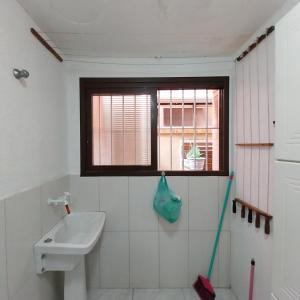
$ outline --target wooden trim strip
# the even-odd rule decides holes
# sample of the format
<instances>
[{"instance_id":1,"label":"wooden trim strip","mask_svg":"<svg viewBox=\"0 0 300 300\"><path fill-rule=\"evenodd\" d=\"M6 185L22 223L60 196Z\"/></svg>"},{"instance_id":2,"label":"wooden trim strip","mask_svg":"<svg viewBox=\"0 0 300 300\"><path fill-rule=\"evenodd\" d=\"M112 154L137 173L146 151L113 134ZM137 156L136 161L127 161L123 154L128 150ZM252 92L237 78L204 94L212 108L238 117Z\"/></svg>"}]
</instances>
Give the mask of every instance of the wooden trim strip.
<instances>
[{"instance_id":1,"label":"wooden trim strip","mask_svg":"<svg viewBox=\"0 0 300 300\"><path fill-rule=\"evenodd\" d=\"M54 55L54 56L58 61L63 62L63 58L55 51L41 35L33 28L30 29L30 30L33 35L48 51Z\"/></svg>"},{"instance_id":2,"label":"wooden trim strip","mask_svg":"<svg viewBox=\"0 0 300 300\"><path fill-rule=\"evenodd\" d=\"M273 216L258 208L240 199L237 198L233 200L233 213L236 213L236 203L239 203L241 206L241 218L245 218L246 212L246 207L248 210L248 223L252 223L253 221L253 212L256 216L255 223L255 228L260 228L260 218L261 216L265 218L264 230L265 234L269 235L270 233L270 222L273 218Z\"/></svg>"},{"instance_id":3,"label":"wooden trim strip","mask_svg":"<svg viewBox=\"0 0 300 300\"><path fill-rule=\"evenodd\" d=\"M236 198L236 199L232 201L235 201L241 205L247 208L253 212L254 212L259 215L264 217L270 220L274 217L273 216L262 210L258 208L253 205L246 202L240 199Z\"/></svg>"},{"instance_id":4,"label":"wooden trim strip","mask_svg":"<svg viewBox=\"0 0 300 300\"><path fill-rule=\"evenodd\" d=\"M235 146L248 147L270 147L274 146L274 143L238 143L234 145L237 145Z\"/></svg>"},{"instance_id":5,"label":"wooden trim strip","mask_svg":"<svg viewBox=\"0 0 300 300\"><path fill-rule=\"evenodd\" d=\"M240 62L243 58L244 58L255 48L269 35L275 30L275 26L270 26L272 27L267 28L265 33L256 38L256 42L252 43L241 55L236 58L236 61Z\"/></svg>"}]
</instances>

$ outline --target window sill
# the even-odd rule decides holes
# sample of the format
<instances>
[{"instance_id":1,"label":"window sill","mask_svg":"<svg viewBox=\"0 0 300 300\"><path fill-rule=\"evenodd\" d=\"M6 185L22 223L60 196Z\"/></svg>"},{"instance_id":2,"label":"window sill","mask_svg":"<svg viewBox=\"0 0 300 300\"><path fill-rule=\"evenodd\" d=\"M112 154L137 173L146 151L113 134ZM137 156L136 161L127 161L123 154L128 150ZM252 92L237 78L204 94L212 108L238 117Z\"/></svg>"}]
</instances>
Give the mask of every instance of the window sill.
<instances>
[{"instance_id":1,"label":"window sill","mask_svg":"<svg viewBox=\"0 0 300 300\"><path fill-rule=\"evenodd\" d=\"M83 177L88 177L121 176L160 176L162 173L162 171L153 171L149 170L141 171L127 171L119 170L121 171L93 170L86 170L81 172L80 176ZM164 171L166 176L229 176L229 171Z\"/></svg>"}]
</instances>

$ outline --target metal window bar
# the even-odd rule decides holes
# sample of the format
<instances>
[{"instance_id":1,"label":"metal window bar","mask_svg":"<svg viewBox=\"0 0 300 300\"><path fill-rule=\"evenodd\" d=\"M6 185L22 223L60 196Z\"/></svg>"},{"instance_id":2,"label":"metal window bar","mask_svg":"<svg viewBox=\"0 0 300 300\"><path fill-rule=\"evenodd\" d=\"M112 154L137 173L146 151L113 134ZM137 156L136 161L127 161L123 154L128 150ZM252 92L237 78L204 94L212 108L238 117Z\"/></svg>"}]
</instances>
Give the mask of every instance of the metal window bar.
<instances>
[{"instance_id":1,"label":"metal window bar","mask_svg":"<svg viewBox=\"0 0 300 300\"><path fill-rule=\"evenodd\" d=\"M149 115L149 97L151 97L147 95L146 98L146 106L147 104L146 112L147 128L146 134L147 144L147 152L146 150L147 163L149 163L149 150L148 152L149 148L149 121L148 123Z\"/></svg>"},{"instance_id":2,"label":"metal window bar","mask_svg":"<svg viewBox=\"0 0 300 300\"><path fill-rule=\"evenodd\" d=\"M134 148L134 152L135 166L137 163L137 141L136 126L136 113L137 115L136 110L136 95L134 95L134 143L135 143Z\"/></svg>"},{"instance_id":3,"label":"metal window bar","mask_svg":"<svg viewBox=\"0 0 300 300\"><path fill-rule=\"evenodd\" d=\"M123 160L122 164L125 164L125 116L124 101L124 95L122 95L122 123L123 127L122 125L123 133Z\"/></svg>"},{"instance_id":4,"label":"metal window bar","mask_svg":"<svg viewBox=\"0 0 300 300\"><path fill-rule=\"evenodd\" d=\"M160 120L161 116L160 111L160 91L158 91L158 103L157 112L158 116L157 114L158 126L158 169L160 169L160 159L161 155L160 150Z\"/></svg>"},{"instance_id":5,"label":"metal window bar","mask_svg":"<svg viewBox=\"0 0 300 300\"><path fill-rule=\"evenodd\" d=\"M182 106L181 110L182 116L181 121L182 119L182 129L181 127L182 133L182 157L181 166L183 171L184 169L184 160L185 156L184 149L184 91L182 88L182 94L181 92L182 98Z\"/></svg>"},{"instance_id":6,"label":"metal window bar","mask_svg":"<svg viewBox=\"0 0 300 300\"><path fill-rule=\"evenodd\" d=\"M110 95L110 121L111 125L110 132L111 130L110 134L111 148L110 155L111 153L111 166L113 163L113 144L112 137L113 139L112 134L113 130L112 121L112 95Z\"/></svg>"},{"instance_id":7,"label":"metal window bar","mask_svg":"<svg viewBox=\"0 0 300 300\"><path fill-rule=\"evenodd\" d=\"M170 170L172 170L172 159L173 161L172 155L173 155L172 151L173 135L172 116L172 108L173 96L173 92L171 89L170 94Z\"/></svg>"},{"instance_id":8,"label":"metal window bar","mask_svg":"<svg viewBox=\"0 0 300 300\"><path fill-rule=\"evenodd\" d=\"M205 170L208 170L208 91L206 88L206 150L205 148L206 153L205 168Z\"/></svg>"},{"instance_id":9,"label":"metal window bar","mask_svg":"<svg viewBox=\"0 0 300 300\"><path fill-rule=\"evenodd\" d=\"M98 111L99 115L99 165L101 165L101 140L100 136L101 128L101 106L100 108L101 104L101 96L98 96L98 103L99 113Z\"/></svg>"},{"instance_id":10,"label":"metal window bar","mask_svg":"<svg viewBox=\"0 0 300 300\"><path fill-rule=\"evenodd\" d=\"M194 90L194 100L193 113L193 117L194 133L194 141L193 148L194 152L196 148L196 90ZM196 168L196 160L194 156L194 171Z\"/></svg>"}]
</instances>

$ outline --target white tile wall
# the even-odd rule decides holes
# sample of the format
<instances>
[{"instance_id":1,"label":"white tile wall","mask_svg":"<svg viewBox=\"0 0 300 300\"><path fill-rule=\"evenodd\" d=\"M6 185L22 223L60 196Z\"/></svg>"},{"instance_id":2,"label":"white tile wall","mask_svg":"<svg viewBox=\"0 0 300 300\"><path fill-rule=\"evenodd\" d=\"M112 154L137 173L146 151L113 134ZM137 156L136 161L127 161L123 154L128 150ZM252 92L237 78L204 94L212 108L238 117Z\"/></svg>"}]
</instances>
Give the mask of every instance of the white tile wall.
<instances>
[{"instance_id":1,"label":"white tile wall","mask_svg":"<svg viewBox=\"0 0 300 300\"><path fill-rule=\"evenodd\" d=\"M129 177L129 213L130 221L129 219L130 227L130 231L158 231L158 217L155 213L153 209L153 200L156 190L158 181L158 177Z\"/></svg>"},{"instance_id":2,"label":"white tile wall","mask_svg":"<svg viewBox=\"0 0 300 300\"><path fill-rule=\"evenodd\" d=\"M219 177L196 177L189 177L189 230L216 230L218 223L218 209L219 211L218 195Z\"/></svg>"},{"instance_id":3,"label":"white tile wall","mask_svg":"<svg viewBox=\"0 0 300 300\"><path fill-rule=\"evenodd\" d=\"M99 266L100 264L99 259L100 261L99 251L100 245L100 241L99 241L86 258L86 268L87 284L87 288L97 288L99 287L100 277L100 271Z\"/></svg>"},{"instance_id":4,"label":"white tile wall","mask_svg":"<svg viewBox=\"0 0 300 300\"><path fill-rule=\"evenodd\" d=\"M55 199L56 198L63 195L64 192L69 192L70 188L70 181L69 176L65 176L65 177L54 180L46 183L41 186L41 209L42 231L43 236L65 215L65 211L59 206L49 206L47 202L48 199L51 198Z\"/></svg>"},{"instance_id":5,"label":"white tile wall","mask_svg":"<svg viewBox=\"0 0 300 300\"><path fill-rule=\"evenodd\" d=\"M215 234L215 231L191 231L189 234L189 287L193 284L197 278L198 274L206 275L207 274L210 258L212 251ZM214 286L218 286L218 280L219 260L217 256L215 264L213 275L211 281Z\"/></svg>"},{"instance_id":6,"label":"white tile wall","mask_svg":"<svg viewBox=\"0 0 300 300\"><path fill-rule=\"evenodd\" d=\"M106 217L105 231L128 231L129 221L129 199L128 186L129 184L128 177L102 177L99 179L100 183L100 210L106 212Z\"/></svg>"},{"instance_id":7,"label":"white tile wall","mask_svg":"<svg viewBox=\"0 0 300 300\"><path fill-rule=\"evenodd\" d=\"M183 231L177 232L171 231L173 232L160 232L159 235L160 275L160 287L164 288L183 287L188 287L188 231Z\"/></svg>"},{"instance_id":8,"label":"white tile wall","mask_svg":"<svg viewBox=\"0 0 300 300\"><path fill-rule=\"evenodd\" d=\"M219 263L218 282L218 286L222 288L223 287L225 288L230 286L230 275L229 277L230 271L230 264L231 254L230 247L231 239L230 241L231 236L230 231L223 231L221 235L219 247L218 251L219 253Z\"/></svg>"},{"instance_id":9,"label":"white tile wall","mask_svg":"<svg viewBox=\"0 0 300 300\"><path fill-rule=\"evenodd\" d=\"M159 178L155 177L116 177L80 178L76 175L71 175L70 179L72 203L77 210L89 210L98 208L107 212L107 221L99 248L94 250L89 256L87 260L88 286L95 288L121 288L134 287L138 288L179 287L189 287L194 281L197 274L207 272L210 257L219 217L221 212L226 185L226 178L220 177L167 177L169 185L182 199L183 203L181 215L179 221L174 224L169 224L157 216L152 206ZM229 231L230 225L230 205L228 205L223 232L213 278L213 282L216 286L229 287L230 235Z\"/></svg>"},{"instance_id":10,"label":"white tile wall","mask_svg":"<svg viewBox=\"0 0 300 300\"><path fill-rule=\"evenodd\" d=\"M45 205L48 197L56 197L61 192L69 190L69 177L63 177L33 189L19 193L8 198L0 201L0 299L3 300L56 300L60 299L60 292L55 273L48 273L41 275L36 275L34 266L33 253L33 244L42 237L42 233L50 228L59 220L59 216Z\"/></svg>"},{"instance_id":11,"label":"white tile wall","mask_svg":"<svg viewBox=\"0 0 300 300\"><path fill-rule=\"evenodd\" d=\"M138 288L159 288L159 246L158 231L155 232L130 232L130 283L131 287Z\"/></svg>"},{"instance_id":12,"label":"white tile wall","mask_svg":"<svg viewBox=\"0 0 300 300\"><path fill-rule=\"evenodd\" d=\"M5 238L6 240L5 233L5 206L5 202L0 200L0 299L6 300L8 299L7 282L7 278L6 259L6 247Z\"/></svg>"},{"instance_id":13,"label":"white tile wall","mask_svg":"<svg viewBox=\"0 0 300 300\"><path fill-rule=\"evenodd\" d=\"M129 232L104 232L102 238L100 242L100 286L103 288L129 288Z\"/></svg>"},{"instance_id":14,"label":"white tile wall","mask_svg":"<svg viewBox=\"0 0 300 300\"><path fill-rule=\"evenodd\" d=\"M70 207L75 211L99 211L100 207L99 206L99 190L98 179L93 177L87 178L89 177L81 177L77 175L70 175L70 185L71 199L71 203Z\"/></svg>"},{"instance_id":15,"label":"white tile wall","mask_svg":"<svg viewBox=\"0 0 300 300\"><path fill-rule=\"evenodd\" d=\"M47 206L46 202L49 197L56 197L71 189L71 204L73 210L105 210L107 214L107 222L101 241L87 258L87 270L88 288L157 288L190 287L198 273L206 273L225 190L226 179L216 177L168 177L169 186L182 198L183 203L181 216L177 224L169 224L158 217L153 210L152 203L159 177L117 177L81 178L75 174L46 183L40 187L11 197L0 202L0 239L8 243L0 243L0 299L7 300L7 292L12 300L37 300L41 299L52 300L61 298L62 279L56 286L56 274L35 275L32 256L32 245L64 215L63 211ZM230 240L229 221L230 207L228 207L226 219L214 272L213 282L216 286L229 287ZM5 252L7 247L7 272L3 271L6 265ZM4 283L7 275L9 284ZM2 224L6 216L5 226Z\"/></svg>"},{"instance_id":16,"label":"white tile wall","mask_svg":"<svg viewBox=\"0 0 300 300\"><path fill-rule=\"evenodd\" d=\"M6 230L7 252L8 289L10 298L12 298L32 280L37 280L35 273L32 247L34 242L38 240L41 236L41 221L40 198L40 188L36 188L31 190L21 193L6 199Z\"/></svg>"}]
</instances>

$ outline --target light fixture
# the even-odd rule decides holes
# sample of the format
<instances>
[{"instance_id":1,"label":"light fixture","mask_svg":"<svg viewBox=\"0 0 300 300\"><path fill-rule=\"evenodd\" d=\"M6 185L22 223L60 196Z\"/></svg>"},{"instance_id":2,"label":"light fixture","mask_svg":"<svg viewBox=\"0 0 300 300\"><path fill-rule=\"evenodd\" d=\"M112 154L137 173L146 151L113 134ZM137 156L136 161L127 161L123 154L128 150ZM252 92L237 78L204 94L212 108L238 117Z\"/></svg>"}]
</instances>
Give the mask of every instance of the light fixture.
<instances>
[{"instance_id":1,"label":"light fixture","mask_svg":"<svg viewBox=\"0 0 300 300\"><path fill-rule=\"evenodd\" d=\"M14 70L13 68L13 74L16 79L27 78L28 78L30 74L29 73L28 71L24 69L20 70L15 68Z\"/></svg>"}]
</instances>

